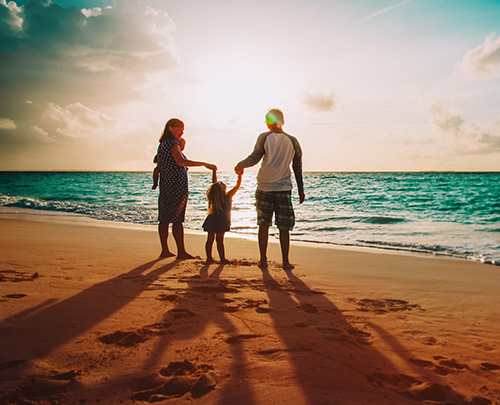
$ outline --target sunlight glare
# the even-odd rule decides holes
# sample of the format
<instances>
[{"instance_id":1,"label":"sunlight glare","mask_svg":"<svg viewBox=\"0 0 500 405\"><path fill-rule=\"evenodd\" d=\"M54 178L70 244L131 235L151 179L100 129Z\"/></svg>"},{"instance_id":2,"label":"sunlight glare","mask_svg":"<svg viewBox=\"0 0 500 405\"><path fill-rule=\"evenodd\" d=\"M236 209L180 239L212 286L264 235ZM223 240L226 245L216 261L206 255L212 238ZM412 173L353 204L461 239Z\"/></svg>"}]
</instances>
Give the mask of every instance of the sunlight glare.
<instances>
[{"instance_id":1,"label":"sunlight glare","mask_svg":"<svg viewBox=\"0 0 500 405\"><path fill-rule=\"evenodd\" d=\"M263 115L268 109L276 106L284 96L285 87L283 81L283 76L278 74L271 63L243 55L232 55L224 58L214 58L213 63L204 66L202 73L203 84L200 89L199 101L207 122L217 126L238 125L254 125L263 120Z\"/></svg>"}]
</instances>

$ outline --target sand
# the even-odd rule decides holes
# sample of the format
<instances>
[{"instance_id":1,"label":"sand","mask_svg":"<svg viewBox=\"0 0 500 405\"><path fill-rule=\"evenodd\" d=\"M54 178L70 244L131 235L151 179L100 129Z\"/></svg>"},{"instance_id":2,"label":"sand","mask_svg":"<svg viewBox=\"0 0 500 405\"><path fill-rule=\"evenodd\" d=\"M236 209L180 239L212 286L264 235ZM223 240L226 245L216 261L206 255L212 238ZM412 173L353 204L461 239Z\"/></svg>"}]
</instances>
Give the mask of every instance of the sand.
<instances>
[{"instance_id":1,"label":"sand","mask_svg":"<svg viewBox=\"0 0 500 405\"><path fill-rule=\"evenodd\" d=\"M292 244L291 260L297 268L289 273L279 268L279 244L270 243L270 268L263 272L257 265L257 241L231 237L226 238L226 253L233 263L204 265L204 234L186 234L186 245L190 253L201 256L196 260L157 259L159 245L155 229L102 227L84 223L64 223L28 220L12 215L0 220L0 403L145 403L152 402L204 404L496 404L500 403L500 268L468 261L309 245Z\"/></svg>"}]
</instances>

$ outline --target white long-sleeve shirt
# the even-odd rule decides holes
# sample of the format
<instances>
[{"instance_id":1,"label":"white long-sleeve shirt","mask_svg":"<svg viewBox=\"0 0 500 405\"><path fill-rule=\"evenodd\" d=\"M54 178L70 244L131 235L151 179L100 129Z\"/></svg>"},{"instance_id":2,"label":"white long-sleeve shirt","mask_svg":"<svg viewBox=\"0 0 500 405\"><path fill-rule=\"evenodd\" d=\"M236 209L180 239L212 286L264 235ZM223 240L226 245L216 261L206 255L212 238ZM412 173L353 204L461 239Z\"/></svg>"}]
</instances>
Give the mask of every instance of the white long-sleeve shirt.
<instances>
[{"instance_id":1,"label":"white long-sleeve shirt","mask_svg":"<svg viewBox=\"0 0 500 405\"><path fill-rule=\"evenodd\" d=\"M262 163L257 176L257 188L263 191L287 191L292 189L290 165L292 165L297 183L299 193L303 191L302 166L302 151L298 140L294 137L283 132L266 132L259 135L256 142L253 152L245 159L238 163L237 167L244 168L255 166L262 158Z\"/></svg>"}]
</instances>

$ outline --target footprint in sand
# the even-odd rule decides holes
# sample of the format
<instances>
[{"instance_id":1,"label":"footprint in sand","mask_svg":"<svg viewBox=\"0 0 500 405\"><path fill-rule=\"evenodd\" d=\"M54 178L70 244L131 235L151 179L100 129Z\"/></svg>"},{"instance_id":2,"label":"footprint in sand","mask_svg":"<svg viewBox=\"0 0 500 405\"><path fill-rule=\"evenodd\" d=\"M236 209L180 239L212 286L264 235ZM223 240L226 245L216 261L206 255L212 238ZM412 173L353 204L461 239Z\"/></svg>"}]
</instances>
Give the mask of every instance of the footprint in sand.
<instances>
[{"instance_id":1,"label":"footprint in sand","mask_svg":"<svg viewBox=\"0 0 500 405\"><path fill-rule=\"evenodd\" d=\"M197 365L185 360L182 362L172 362L166 367L160 370L159 375L151 375L140 378L136 382L132 387L132 391L135 392L130 399L153 403L167 400L173 397L181 397L190 392L199 396L203 395L214 389L217 383L217 377L213 371L213 367L208 365Z\"/></svg>"},{"instance_id":2,"label":"footprint in sand","mask_svg":"<svg viewBox=\"0 0 500 405\"><path fill-rule=\"evenodd\" d=\"M27 296L27 294L9 294L4 296L7 298L11 298L16 299L22 298Z\"/></svg>"},{"instance_id":3,"label":"footprint in sand","mask_svg":"<svg viewBox=\"0 0 500 405\"><path fill-rule=\"evenodd\" d=\"M74 370L64 372L57 372L50 376L33 376L27 384L23 385L9 395L9 398L16 402L7 402L10 403L40 403L45 400L40 398L48 397L65 392L70 385L75 382L75 377L79 376L81 372Z\"/></svg>"},{"instance_id":4,"label":"footprint in sand","mask_svg":"<svg viewBox=\"0 0 500 405\"><path fill-rule=\"evenodd\" d=\"M116 332L98 337L99 341L106 344L112 344L124 347L133 347L155 336L165 334L165 329L172 325L168 323L159 323L138 329L129 331L116 331Z\"/></svg>"},{"instance_id":5,"label":"footprint in sand","mask_svg":"<svg viewBox=\"0 0 500 405\"><path fill-rule=\"evenodd\" d=\"M175 302L179 300L180 300L180 296L176 294L166 294L168 295L161 294L158 298L158 300L163 301Z\"/></svg>"},{"instance_id":6,"label":"footprint in sand","mask_svg":"<svg viewBox=\"0 0 500 405\"><path fill-rule=\"evenodd\" d=\"M318 310L314 305L310 304L302 304L297 307L307 313L317 313L318 311Z\"/></svg>"},{"instance_id":7,"label":"footprint in sand","mask_svg":"<svg viewBox=\"0 0 500 405\"><path fill-rule=\"evenodd\" d=\"M360 299L362 300L351 299L350 301L354 302L358 307L358 311L367 312L372 312L378 314L385 314L389 312L410 311L414 309L423 310L419 305L415 304L411 304L407 301L395 299Z\"/></svg>"},{"instance_id":8,"label":"footprint in sand","mask_svg":"<svg viewBox=\"0 0 500 405\"><path fill-rule=\"evenodd\" d=\"M240 307L236 305L225 305L220 309L224 312L228 313L232 313L236 312L240 310Z\"/></svg>"},{"instance_id":9,"label":"footprint in sand","mask_svg":"<svg viewBox=\"0 0 500 405\"><path fill-rule=\"evenodd\" d=\"M175 319L188 318L196 316L196 314L189 310L184 308L174 308L173 310L172 308L169 312L172 316Z\"/></svg>"},{"instance_id":10,"label":"footprint in sand","mask_svg":"<svg viewBox=\"0 0 500 405\"><path fill-rule=\"evenodd\" d=\"M261 335L257 334L239 334L241 335L236 335L225 339L225 342L230 344L233 343L238 343L244 340L246 340L261 337Z\"/></svg>"},{"instance_id":11,"label":"footprint in sand","mask_svg":"<svg viewBox=\"0 0 500 405\"><path fill-rule=\"evenodd\" d=\"M500 366L495 364L489 363L481 363L481 368L486 369L484 370L495 371L500 370Z\"/></svg>"}]
</instances>

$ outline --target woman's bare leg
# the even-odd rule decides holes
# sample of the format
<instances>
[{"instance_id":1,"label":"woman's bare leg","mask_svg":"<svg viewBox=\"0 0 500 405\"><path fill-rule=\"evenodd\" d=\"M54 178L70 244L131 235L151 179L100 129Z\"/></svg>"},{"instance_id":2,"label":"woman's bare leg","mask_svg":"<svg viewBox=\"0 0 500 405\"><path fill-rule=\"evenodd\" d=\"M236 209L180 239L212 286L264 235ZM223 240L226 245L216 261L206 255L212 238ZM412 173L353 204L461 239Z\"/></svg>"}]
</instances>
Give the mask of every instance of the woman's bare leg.
<instances>
[{"instance_id":1,"label":"woman's bare leg","mask_svg":"<svg viewBox=\"0 0 500 405\"><path fill-rule=\"evenodd\" d=\"M179 222L180 223L174 223L172 226L172 231L177 247L177 259L193 259L194 257L186 252L184 242L184 232L183 223Z\"/></svg>"},{"instance_id":2,"label":"woman's bare leg","mask_svg":"<svg viewBox=\"0 0 500 405\"><path fill-rule=\"evenodd\" d=\"M160 257L171 257L175 255L169 250L168 245L168 239L169 223L165 222L159 222L158 231L162 250L160 254Z\"/></svg>"}]
</instances>

